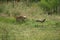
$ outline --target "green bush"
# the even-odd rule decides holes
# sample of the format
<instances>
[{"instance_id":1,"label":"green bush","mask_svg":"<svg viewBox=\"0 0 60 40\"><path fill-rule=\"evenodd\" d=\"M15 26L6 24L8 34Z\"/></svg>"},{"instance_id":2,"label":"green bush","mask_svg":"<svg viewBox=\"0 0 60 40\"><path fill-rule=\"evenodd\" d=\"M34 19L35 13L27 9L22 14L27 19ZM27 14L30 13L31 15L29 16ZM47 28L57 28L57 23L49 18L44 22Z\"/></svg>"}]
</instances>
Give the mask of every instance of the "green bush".
<instances>
[{"instance_id":1,"label":"green bush","mask_svg":"<svg viewBox=\"0 0 60 40\"><path fill-rule=\"evenodd\" d=\"M0 5L0 13L4 12L5 8L4 9L5 6L4 5Z\"/></svg>"}]
</instances>

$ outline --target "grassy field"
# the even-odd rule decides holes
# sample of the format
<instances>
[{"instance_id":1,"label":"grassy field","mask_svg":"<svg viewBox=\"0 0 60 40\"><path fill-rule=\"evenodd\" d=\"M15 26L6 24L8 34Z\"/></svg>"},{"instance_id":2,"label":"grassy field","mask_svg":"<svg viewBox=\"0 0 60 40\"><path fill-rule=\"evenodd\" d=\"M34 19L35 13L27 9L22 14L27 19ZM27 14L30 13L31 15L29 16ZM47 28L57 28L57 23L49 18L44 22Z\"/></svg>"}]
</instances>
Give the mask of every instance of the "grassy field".
<instances>
[{"instance_id":1,"label":"grassy field","mask_svg":"<svg viewBox=\"0 0 60 40\"><path fill-rule=\"evenodd\" d=\"M32 5L28 6L22 2L12 5L14 4L12 3L5 4L7 3L0 4L0 40L60 40L60 16L58 15L52 14L54 15L47 15L39 6L37 2L37 4L33 3ZM27 21L23 23L17 23L14 17L16 15L21 15L25 16L23 15L27 16ZM37 19L43 19L46 18L46 21L42 23L34 21Z\"/></svg>"}]
</instances>

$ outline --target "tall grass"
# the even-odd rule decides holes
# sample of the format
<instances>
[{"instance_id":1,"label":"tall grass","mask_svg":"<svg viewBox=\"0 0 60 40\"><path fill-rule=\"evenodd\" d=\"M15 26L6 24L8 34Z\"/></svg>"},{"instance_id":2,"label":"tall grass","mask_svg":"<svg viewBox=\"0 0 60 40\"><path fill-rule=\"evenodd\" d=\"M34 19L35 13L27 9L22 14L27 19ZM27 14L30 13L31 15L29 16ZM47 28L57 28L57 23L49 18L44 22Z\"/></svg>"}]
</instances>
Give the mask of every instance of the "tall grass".
<instances>
[{"instance_id":1,"label":"tall grass","mask_svg":"<svg viewBox=\"0 0 60 40\"><path fill-rule=\"evenodd\" d=\"M10 17L8 16L4 17L6 16L1 17L2 15L0 17L0 40L60 40L60 19L59 21L60 17L60 16L55 15L49 16L46 14L44 12L38 5L33 3L32 5L28 7L27 5L22 2L14 4L13 6L13 4L9 2L8 4L4 3L0 6L0 7L3 6L5 7L1 8L1 13L10 15ZM14 17L14 15L26 15L27 17L27 18L26 22L22 23L17 23ZM46 21L42 23L38 22L36 22L36 19L44 19L42 18L46 18ZM2 12L2 10L3 10L3 11Z\"/></svg>"},{"instance_id":2,"label":"tall grass","mask_svg":"<svg viewBox=\"0 0 60 40\"><path fill-rule=\"evenodd\" d=\"M48 26L43 23L44 24L40 23L41 24L37 23L33 23L29 22L22 24L17 25L3 22L0 22L0 35L1 33L0 38L2 40L2 39L7 40L60 40L59 36L60 38L60 33L59 35L60 31L59 32L60 29L58 29L56 28L58 27L54 28L51 23L51 26ZM55 26L55 25L54 24L54 26ZM60 28L60 27L59 26L59 28ZM6 30L7 30L7 31L6 32ZM2 36L3 36L3 37L2 38Z\"/></svg>"}]
</instances>

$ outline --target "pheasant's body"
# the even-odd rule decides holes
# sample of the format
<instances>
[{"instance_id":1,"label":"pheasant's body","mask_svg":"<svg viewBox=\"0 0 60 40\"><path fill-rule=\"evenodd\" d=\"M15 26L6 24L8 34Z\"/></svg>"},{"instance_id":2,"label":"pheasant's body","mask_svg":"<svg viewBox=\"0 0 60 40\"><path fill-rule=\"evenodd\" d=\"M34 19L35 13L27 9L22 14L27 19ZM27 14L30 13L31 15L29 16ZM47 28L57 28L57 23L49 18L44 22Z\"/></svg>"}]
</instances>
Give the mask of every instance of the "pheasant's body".
<instances>
[{"instance_id":1,"label":"pheasant's body","mask_svg":"<svg viewBox=\"0 0 60 40\"><path fill-rule=\"evenodd\" d=\"M45 22L46 19L41 20L41 19L35 21L37 22L41 22L41 23Z\"/></svg>"}]
</instances>

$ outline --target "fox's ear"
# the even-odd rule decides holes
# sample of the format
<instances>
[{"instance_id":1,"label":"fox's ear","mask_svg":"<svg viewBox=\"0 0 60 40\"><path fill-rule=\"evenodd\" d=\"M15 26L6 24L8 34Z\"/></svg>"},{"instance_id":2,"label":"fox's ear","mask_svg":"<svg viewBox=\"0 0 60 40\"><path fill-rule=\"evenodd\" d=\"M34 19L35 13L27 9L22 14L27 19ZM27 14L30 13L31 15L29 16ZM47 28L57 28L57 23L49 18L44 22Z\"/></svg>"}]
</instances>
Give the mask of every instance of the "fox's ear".
<instances>
[{"instance_id":1,"label":"fox's ear","mask_svg":"<svg viewBox=\"0 0 60 40\"><path fill-rule=\"evenodd\" d=\"M27 16L22 16L25 17Z\"/></svg>"}]
</instances>

